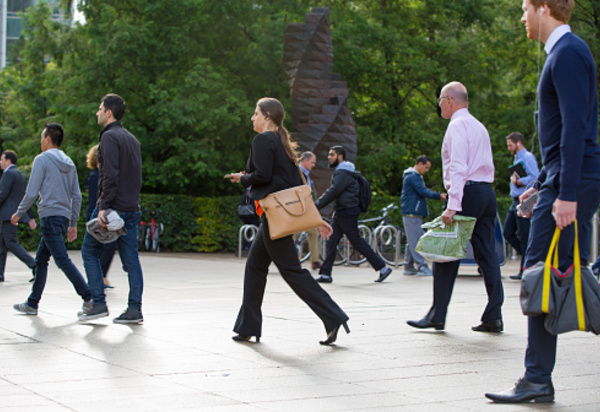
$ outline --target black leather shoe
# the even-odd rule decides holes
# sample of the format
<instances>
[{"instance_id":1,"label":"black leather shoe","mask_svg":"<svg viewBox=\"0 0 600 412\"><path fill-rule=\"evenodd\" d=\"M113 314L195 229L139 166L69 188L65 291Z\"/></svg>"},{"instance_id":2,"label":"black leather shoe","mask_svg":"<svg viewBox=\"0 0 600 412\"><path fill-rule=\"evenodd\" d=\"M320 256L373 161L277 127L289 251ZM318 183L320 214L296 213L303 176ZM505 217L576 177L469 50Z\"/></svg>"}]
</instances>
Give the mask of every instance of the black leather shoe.
<instances>
[{"instance_id":1,"label":"black leather shoe","mask_svg":"<svg viewBox=\"0 0 600 412\"><path fill-rule=\"evenodd\" d=\"M492 401L499 403L523 403L532 401L537 402L554 402L554 390L552 382L539 384L528 381L524 376L516 383L514 387L503 392L499 393L486 393L485 396Z\"/></svg>"},{"instance_id":2,"label":"black leather shoe","mask_svg":"<svg viewBox=\"0 0 600 412\"><path fill-rule=\"evenodd\" d=\"M320 275L316 280L317 282L322 283L332 283L332 277L327 275Z\"/></svg>"},{"instance_id":3,"label":"black leather shoe","mask_svg":"<svg viewBox=\"0 0 600 412\"><path fill-rule=\"evenodd\" d=\"M494 321L489 321L483 322L477 326L473 326L472 329L473 331L482 332L493 332L498 333L503 331L503 321L501 320L492 320Z\"/></svg>"},{"instance_id":4,"label":"black leather shoe","mask_svg":"<svg viewBox=\"0 0 600 412\"><path fill-rule=\"evenodd\" d=\"M407 324L415 328L422 329L433 328L436 330L444 330L445 325L443 322L439 323L437 322L433 322L426 318L422 319L418 321L412 320L407 321Z\"/></svg>"},{"instance_id":5,"label":"black leather shoe","mask_svg":"<svg viewBox=\"0 0 600 412\"><path fill-rule=\"evenodd\" d=\"M233 340L239 342L250 342L252 337L251 335L249 336L242 335L238 334L238 335L231 336ZM260 341L260 337L258 336L256 336L256 343L259 343Z\"/></svg>"},{"instance_id":6,"label":"black leather shoe","mask_svg":"<svg viewBox=\"0 0 600 412\"><path fill-rule=\"evenodd\" d=\"M4 276L0 277L0 282L4 282L4 277L2 277Z\"/></svg>"},{"instance_id":7,"label":"black leather shoe","mask_svg":"<svg viewBox=\"0 0 600 412\"><path fill-rule=\"evenodd\" d=\"M520 274L508 276L511 278L509 279L517 280L521 280L522 278L522 273L518 273Z\"/></svg>"}]
</instances>

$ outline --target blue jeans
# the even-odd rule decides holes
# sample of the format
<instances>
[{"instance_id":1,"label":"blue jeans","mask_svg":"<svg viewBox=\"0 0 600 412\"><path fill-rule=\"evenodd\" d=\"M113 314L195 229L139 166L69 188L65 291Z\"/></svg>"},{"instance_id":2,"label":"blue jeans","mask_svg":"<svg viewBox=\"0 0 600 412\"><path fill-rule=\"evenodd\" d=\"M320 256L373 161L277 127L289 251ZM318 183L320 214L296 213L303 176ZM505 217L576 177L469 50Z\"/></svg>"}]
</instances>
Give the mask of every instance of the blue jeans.
<instances>
[{"instance_id":1,"label":"blue jeans","mask_svg":"<svg viewBox=\"0 0 600 412\"><path fill-rule=\"evenodd\" d=\"M66 217L56 216L41 218L40 225L42 237L36 255L36 272L35 279L32 286L32 291L28 299L27 304L33 308L37 308L46 284L48 265L51 256L53 257L56 264L64 273L73 285L78 295L82 297L85 301L91 299L91 292L82 275L72 262L68 255L64 239L68 229L69 220Z\"/></svg>"},{"instance_id":2,"label":"blue jeans","mask_svg":"<svg viewBox=\"0 0 600 412\"><path fill-rule=\"evenodd\" d=\"M125 227L127 234L119 237L116 242L123 269L128 274L129 284L128 308L129 307L141 310L141 304L143 288L143 276L138 254L137 235L137 227L142 213L138 212L118 212L125 223ZM93 299L95 304L106 304L106 297L104 290L103 274L100 261L100 256L104 246L93 237L86 232L81 252L88 281ZM97 207L92 214L91 219L97 217L98 213Z\"/></svg>"}]
</instances>

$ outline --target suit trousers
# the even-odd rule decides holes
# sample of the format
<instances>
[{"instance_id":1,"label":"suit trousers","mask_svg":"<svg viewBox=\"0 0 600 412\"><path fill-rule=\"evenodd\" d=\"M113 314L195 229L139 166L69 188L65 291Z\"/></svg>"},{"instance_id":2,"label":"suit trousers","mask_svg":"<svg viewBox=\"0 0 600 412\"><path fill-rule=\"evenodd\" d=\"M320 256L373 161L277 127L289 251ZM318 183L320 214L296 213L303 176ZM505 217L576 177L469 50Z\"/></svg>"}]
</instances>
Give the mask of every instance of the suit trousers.
<instances>
[{"instance_id":1,"label":"suit trousers","mask_svg":"<svg viewBox=\"0 0 600 412\"><path fill-rule=\"evenodd\" d=\"M282 277L298 297L303 300L322 321L327 332L331 331L349 318L330 296L313 278L308 270L302 268L298 259L297 252L291 235L275 240L270 239L268 223L264 214L260 227L249 251L245 269L243 301L233 330L240 335L260 337L262 332L262 313L261 309L266 285L269 266L271 262L275 263Z\"/></svg>"},{"instance_id":2,"label":"suit trousers","mask_svg":"<svg viewBox=\"0 0 600 412\"><path fill-rule=\"evenodd\" d=\"M18 243L17 234L17 227L10 222L1 222L0 245L0 278L4 278L4 272L6 263L7 253L9 251L11 252L31 269L35 268L35 259Z\"/></svg>"},{"instance_id":3,"label":"suit trousers","mask_svg":"<svg viewBox=\"0 0 600 412\"><path fill-rule=\"evenodd\" d=\"M377 272L386 266L384 262L361 236L358 227L358 217L360 212L358 208L345 209L335 212L331 225L333 229L333 233L328 240L326 245L327 255L320 269L319 274L331 276L332 268L337 252L337 246L343 234L346 234L348 240L355 250L359 251L368 261Z\"/></svg>"},{"instance_id":4,"label":"suit trousers","mask_svg":"<svg viewBox=\"0 0 600 412\"><path fill-rule=\"evenodd\" d=\"M530 229L530 218L519 217L517 213L517 207L520 202L514 199L507 213L504 225L504 237L508 242L521 256L521 267L520 272L522 272L525 262L526 252Z\"/></svg>"},{"instance_id":5,"label":"suit trousers","mask_svg":"<svg viewBox=\"0 0 600 412\"><path fill-rule=\"evenodd\" d=\"M529 267L540 261L545 261L556 226L552 213L552 207L559 193L559 176L554 176L546 179L539 192L539 198L531 216L531 229L527 252L526 267ZM557 336L549 333L544 327L545 315L528 317L528 345L525 358L526 378L535 383L545 383L550 381L556 359L557 343ZM600 180L583 179L577 190L577 216L581 263L586 266L589 256L592 227L591 220L600 203ZM559 244L559 266L561 270L566 270L573 262L574 226L570 225L562 231Z\"/></svg>"},{"instance_id":6,"label":"suit trousers","mask_svg":"<svg viewBox=\"0 0 600 412\"><path fill-rule=\"evenodd\" d=\"M457 214L477 218L471 240L474 253L474 259L482 270L486 290L488 297L488 302L481 317L482 322L502 319L501 307L503 303L504 295L499 264L495 249L495 224L497 204L495 192L490 184L484 183L465 186L462 202L462 211ZM459 260L450 262L440 263L433 263L434 293L433 304L427 316L432 322L445 323L447 311L460 264Z\"/></svg>"}]
</instances>

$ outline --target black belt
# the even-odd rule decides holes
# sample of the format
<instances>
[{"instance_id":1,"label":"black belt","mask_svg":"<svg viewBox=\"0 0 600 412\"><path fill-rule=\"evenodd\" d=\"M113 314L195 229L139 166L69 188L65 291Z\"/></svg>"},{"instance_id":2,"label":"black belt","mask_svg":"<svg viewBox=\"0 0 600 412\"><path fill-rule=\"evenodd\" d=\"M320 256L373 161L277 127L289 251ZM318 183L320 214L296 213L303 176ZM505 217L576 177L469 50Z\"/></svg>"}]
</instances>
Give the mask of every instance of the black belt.
<instances>
[{"instance_id":1,"label":"black belt","mask_svg":"<svg viewBox=\"0 0 600 412\"><path fill-rule=\"evenodd\" d=\"M480 185L487 184L491 184L488 182L474 181L468 180L467 182L466 180L465 186Z\"/></svg>"},{"instance_id":2,"label":"black belt","mask_svg":"<svg viewBox=\"0 0 600 412\"><path fill-rule=\"evenodd\" d=\"M519 196L515 197L511 198L515 201L519 201Z\"/></svg>"}]
</instances>

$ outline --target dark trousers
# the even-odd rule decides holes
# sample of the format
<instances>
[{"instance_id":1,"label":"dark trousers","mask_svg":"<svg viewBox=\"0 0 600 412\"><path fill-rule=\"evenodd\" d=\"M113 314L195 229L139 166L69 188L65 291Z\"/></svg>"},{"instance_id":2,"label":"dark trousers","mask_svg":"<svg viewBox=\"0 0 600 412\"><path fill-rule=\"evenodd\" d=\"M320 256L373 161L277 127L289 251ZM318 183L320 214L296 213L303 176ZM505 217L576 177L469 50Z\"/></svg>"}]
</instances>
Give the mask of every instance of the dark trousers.
<instances>
[{"instance_id":1,"label":"dark trousers","mask_svg":"<svg viewBox=\"0 0 600 412\"><path fill-rule=\"evenodd\" d=\"M559 189L559 177L555 176L546 180L539 192L539 198L532 215L530 238L527 251L526 268L546 258L556 226L552 214L552 206L558 195ZM551 380L551 376L556 360L557 336L548 333L544 326L545 315L528 317L528 345L525 358L526 378L534 383L545 383ZM581 264L586 266L589 256L591 233L591 219L600 204L600 181L596 180L582 179L582 183L577 189L577 217ZM559 266L562 271L566 270L573 262L574 226L570 225L562 231L559 244Z\"/></svg>"},{"instance_id":2,"label":"dark trousers","mask_svg":"<svg viewBox=\"0 0 600 412\"><path fill-rule=\"evenodd\" d=\"M333 264L336 256L338 243L344 233L348 240L355 250L359 251L366 258L373 268L378 271L385 267L385 262L381 259L364 239L360 235L358 227L358 217L360 213L358 208L339 210L335 212L331 225L333 229L333 232L326 244L327 251L325 260L321 266L319 273L324 275L331 276Z\"/></svg>"},{"instance_id":3,"label":"dark trousers","mask_svg":"<svg viewBox=\"0 0 600 412\"><path fill-rule=\"evenodd\" d=\"M35 259L18 243L17 234L17 227L10 222L1 222L0 245L0 279L4 277L4 272L6 263L7 253L9 251L11 252L31 269L33 269L35 265Z\"/></svg>"},{"instance_id":4,"label":"dark trousers","mask_svg":"<svg viewBox=\"0 0 600 412\"><path fill-rule=\"evenodd\" d=\"M40 225L42 237L39 244L36 256L36 275L32 286L32 290L27 302L28 305L37 309L43 293L46 283L50 257L53 257L56 264L63 272L71 283L79 296L85 301L91 300L91 292L82 275L73 263L68 255L64 239L69 227L69 219L61 216L48 216L40 219Z\"/></svg>"},{"instance_id":5,"label":"dark trousers","mask_svg":"<svg viewBox=\"0 0 600 412\"><path fill-rule=\"evenodd\" d=\"M117 241L112 243L104 244L102 251L100 255L100 262L104 278L106 278L117 248Z\"/></svg>"},{"instance_id":6,"label":"dark trousers","mask_svg":"<svg viewBox=\"0 0 600 412\"><path fill-rule=\"evenodd\" d=\"M268 269L271 262L274 262L284 280L292 289L310 308L322 321L327 333L349 319L340 307L336 304L325 290L314 280L309 271L301 267L295 246L291 236L271 241L269 234L268 223L263 215L262 223L249 251L245 269L243 301L234 328L235 333L246 336L261 336L262 320L262 313L261 309L267 280Z\"/></svg>"},{"instance_id":7,"label":"dark trousers","mask_svg":"<svg viewBox=\"0 0 600 412\"><path fill-rule=\"evenodd\" d=\"M530 229L530 218L519 217L517 213L517 206L520 204L518 199L513 201L507 213L503 230L505 238L508 242L521 256L521 269L521 273L525 263L525 258Z\"/></svg>"},{"instance_id":8,"label":"dark trousers","mask_svg":"<svg viewBox=\"0 0 600 412\"><path fill-rule=\"evenodd\" d=\"M482 271L486 290L488 297L488 303L481 317L482 322L502 319L501 307L504 297L499 264L495 250L495 239L496 195L490 184L477 184L465 186L462 204L462 211L457 214L477 218L471 240L474 253L474 258ZM441 263L435 262L433 266L434 286L434 297L433 304L427 316L431 321L442 323L446 320L447 310L461 261L456 261Z\"/></svg>"}]
</instances>

